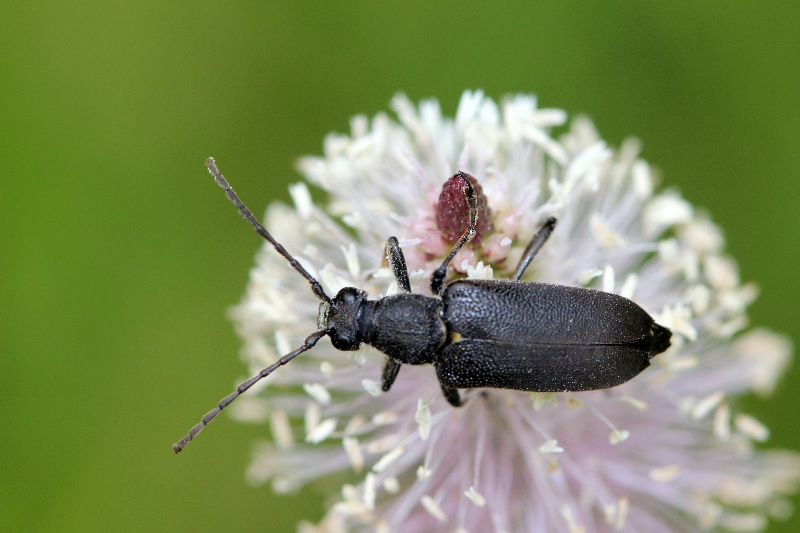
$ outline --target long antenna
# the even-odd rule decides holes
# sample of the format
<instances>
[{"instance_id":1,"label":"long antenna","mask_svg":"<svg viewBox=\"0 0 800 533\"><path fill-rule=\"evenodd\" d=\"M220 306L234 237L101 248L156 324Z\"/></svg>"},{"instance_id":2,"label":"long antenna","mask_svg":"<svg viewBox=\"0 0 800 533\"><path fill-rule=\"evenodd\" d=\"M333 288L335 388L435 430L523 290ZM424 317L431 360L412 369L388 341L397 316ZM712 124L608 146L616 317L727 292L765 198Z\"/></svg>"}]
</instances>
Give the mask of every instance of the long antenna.
<instances>
[{"instance_id":1,"label":"long antenna","mask_svg":"<svg viewBox=\"0 0 800 533\"><path fill-rule=\"evenodd\" d=\"M254 228L257 233L271 244L279 254L283 256L295 270L308 280L315 295L321 300L331 304L330 298L326 295L320 282L310 275L306 269L290 254L286 250L282 245L275 240L250 211L241 201L221 173L218 168L213 157L209 157L206 161L206 165L209 171L219 185L224 189L229 200L238 208L240 213Z\"/></svg>"},{"instance_id":2,"label":"long antenna","mask_svg":"<svg viewBox=\"0 0 800 533\"><path fill-rule=\"evenodd\" d=\"M266 377L279 367L284 365L300 354L312 348L317 342L321 338L328 334L328 330L320 330L307 337L301 347L283 356L275 363L263 369L256 375L238 385L235 391L218 402L217 406L202 417L201 421L192 428L186 436L172 446L173 451L177 454L181 452L195 436L199 433L226 407L242 394L262 379Z\"/></svg>"}]
</instances>

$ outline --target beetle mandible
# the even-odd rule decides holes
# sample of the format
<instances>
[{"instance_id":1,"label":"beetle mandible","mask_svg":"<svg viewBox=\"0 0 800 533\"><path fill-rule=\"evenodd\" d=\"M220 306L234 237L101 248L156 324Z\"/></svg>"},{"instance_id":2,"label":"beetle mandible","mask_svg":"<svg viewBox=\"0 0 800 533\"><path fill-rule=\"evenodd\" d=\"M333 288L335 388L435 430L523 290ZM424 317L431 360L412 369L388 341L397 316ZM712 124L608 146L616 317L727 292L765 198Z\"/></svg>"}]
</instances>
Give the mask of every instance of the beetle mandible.
<instances>
[{"instance_id":1,"label":"beetle mandible","mask_svg":"<svg viewBox=\"0 0 800 533\"><path fill-rule=\"evenodd\" d=\"M511 280L480 280L460 279L444 283L448 266L459 250L476 235L477 213L475 192L465 173L456 173L465 182L464 193L469 206L469 226L430 278L431 297L412 293L406 263L396 236L389 237L385 252L401 292L370 301L365 291L347 286L330 299L320 283L267 231L241 201L220 172L212 157L205 161L209 171L245 219L308 282L320 303L317 331L308 336L300 346L237 387L195 425L185 437L172 446L177 454L224 408L253 385L316 344L323 336L329 336L334 347L344 351L357 350L363 342L388 355L382 374L382 391L389 391L402 365L433 364L446 401L458 408L462 403L458 389L488 387L527 391L552 392L580 391L610 388L632 379L648 366L651 358L669 348L671 333L634 302L619 295L586 288L519 281L529 264L553 231L557 219L548 218L529 243Z\"/></svg>"}]
</instances>

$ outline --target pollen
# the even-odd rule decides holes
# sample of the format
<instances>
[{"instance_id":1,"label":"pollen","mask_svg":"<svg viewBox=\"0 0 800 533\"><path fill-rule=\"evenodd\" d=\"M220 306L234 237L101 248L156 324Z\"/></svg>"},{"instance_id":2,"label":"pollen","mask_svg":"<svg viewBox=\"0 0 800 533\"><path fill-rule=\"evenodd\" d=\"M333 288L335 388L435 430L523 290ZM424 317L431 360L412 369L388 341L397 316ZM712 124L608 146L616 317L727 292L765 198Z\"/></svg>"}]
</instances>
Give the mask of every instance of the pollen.
<instances>
[{"instance_id":1,"label":"pollen","mask_svg":"<svg viewBox=\"0 0 800 533\"><path fill-rule=\"evenodd\" d=\"M330 437L335 430L338 421L334 418L329 418L324 420L306 435L306 442L315 443L320 443Z\"/></svg>"},{"instance_id":2,"label":"pollen","mask_svg":"<svg viewBox=\"0 0 800 533\"><path fill-rule=\"evenodd\" d=\"M440 522L445 523L448 521L447 516L439 505L432 497L426 495L421 498L420 502L427 512Z\"/></svg>"},{"instance_id":3,"label":"pollen","mask_svg":"<svg viewBox=\"0 0 800 533\"><path fill-rule=\"evenodd\" d=\"M405 450L402 446L399 446L382 456L378 462L372 468L373 472L380 473L386 470L390 466L403 454Z\"/></svg>"},{"instance_id":4,"label":"pollen","mask_svg":"<svg viewBox=\"0 0 800 533\"><path fill-rule=\"evenodd\" d=\"M549 440L539 447L539 451L543 454L561 453L565 450L559 446L556 439Z\"/></svg>"},{"instance_id":5,"label":"pollen","mask_svg":"<svg viewBox=\"0 0 800 533\"><path fill-rule=\"evenodd\" d=\"M361 448L357 439L353 437L345 437L342 441L345 451L352 466L354 471L358 473L361 471L364 465L364 457Z\"/></svg>"},{"instance_id":6,"label":"pollen","mask_svg":"<svg viewBox=\"0 0 800 533\"><path fill-rule=\"evenodd\" d=\"M675 479L681 474L681 467L676 464L671 464L665 466L652 468L649 472L650 479L660 483L666 483Z\"/></svg>"},{"instance_id":7,"label":"pollen","mask_svg":"<svg viewBox=\"0 0 800 533\"><path fill-rule=\"evenodd\" d=\"M464 493L465 496L476 505L479 507L485 506L486 502L485 498L471 485Z\"/></svg>"},{"instance_id":8,"label":"pollen","mask_svg":"<svg viewBox=\"0 0 800 533\"><path fill-rule=\"evenodd\" d=\"M431 429L431 412L427 403L424 403L422 399L419 399L418 404L417 411L415 415L415 420L418 424L418 430L420 438L424 441L428 439Z\"/></svg>"}]
</instances>

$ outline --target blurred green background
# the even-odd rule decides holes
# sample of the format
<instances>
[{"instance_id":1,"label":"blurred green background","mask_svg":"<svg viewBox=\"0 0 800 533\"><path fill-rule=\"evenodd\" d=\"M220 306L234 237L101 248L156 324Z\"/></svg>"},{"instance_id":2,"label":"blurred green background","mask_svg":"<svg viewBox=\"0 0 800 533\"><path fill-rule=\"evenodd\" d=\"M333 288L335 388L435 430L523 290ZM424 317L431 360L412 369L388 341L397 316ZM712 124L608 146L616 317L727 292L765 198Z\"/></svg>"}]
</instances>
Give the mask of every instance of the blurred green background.
<instances>
[{"instance_id":1,"label":"blurred green background","mask_svg":"<svg viewBox=\"0 0 800 533\"><path fill-rule=\"evenodd\" d=\"M482 88L495 99L511 92L536 92L542 104L592 116L603 136L615 145L631 133L644 140L644 156L695 205L707 208L724 229L745 280L758 281L763 294L751 310L751 320L800 339L800 236L798 198L800 191L800 4L793 2L731 2L702 6L691 3L596 3L502 4L463 3L350 3L341 8L301 2L58 2L4 3L0 31L0 221L0 352L0 498L0 531L290 531L300 517L319 518L323 498L313 489L295 497L274 497L268 487L248 487L243 475L252 441L267 429L234 423L224 415L187 453L174 457L169 446L243 375L238 342L224 312L240 298L258 241L213 184L202 163L213 154L246 202L259 214L272 199L288 200L286 184L299 179L292 166L299 155L320 153L323 137L330 130L347 131L350 116L387 109L391 95L402 89L413 99L436 96L451 115L464 88ZM747 408L771 427L771 446L797 448L800 426L796 420L800 372L795 365L770 402L749 401ZM799 517L770 531L799 531Z\"/></svg>"}]
</instances>

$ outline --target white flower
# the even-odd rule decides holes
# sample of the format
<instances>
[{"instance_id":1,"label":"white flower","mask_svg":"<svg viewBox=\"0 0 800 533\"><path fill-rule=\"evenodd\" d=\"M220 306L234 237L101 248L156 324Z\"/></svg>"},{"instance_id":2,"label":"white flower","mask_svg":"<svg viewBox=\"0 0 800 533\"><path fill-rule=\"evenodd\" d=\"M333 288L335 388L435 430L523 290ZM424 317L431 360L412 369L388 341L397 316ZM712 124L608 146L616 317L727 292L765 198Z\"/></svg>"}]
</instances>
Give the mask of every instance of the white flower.
<instances>
[{"instance_id":1,"label":"white flower","mask_svg":"<svg viewBox=\"0 0 800 533\"><path fill-rule=\"evenodd\" d=\"M302 158L299 167L310 183L328 192L328 204L315 205L304 183L291 187L294 208L273 204L264 225L320 281L329 296L346 286L363 288L373 300L399 290L383 253L388 236L398 236L408 265L413 291L428 295L428 277L450 249L435 221L442 184L459 169L476 176L487 202L493 229L455 258L451 277L509 278L532 234L546 217L557 216L559 224L523 279L597 288L631 298L673 332L672 347L652 360L652 366L629 382L612 389L581 393L537 394L491 389L462 391L466 405L455 409L444 399L432 367L404 365L390 392L379 390L384 355L366 346L356 352L337 352L326 339L265 379L232 406L237 418L269 422L273 441L260 444L247 474L254 483L270 481L276 491L290 491L324 476L344 481L338 498L319 525L302 524L301 531L505 531L512 532L645 531L649 533L711 529L746 531L763 529L769 519L789 513L785 495L794 492L800 477L800 458L790 452L764 451L755 445L769 438L766 427L733 407L732 399L749 392L769 394L791 356L789 341L764 329L746 330L745 311L757 291L739 282L736 265L724 252L720 230L674 191L656 193L652 169L638 157L638 142L628 141L618 150L609 149L586 118L570 122L563 110L539 109L533 96L513 96L499 105L478 92L465 92L454 119L444 117L435 100L415 106L402 95L392 101L396 116L354 117L349 135L331 134L325 139L324 156ZM251 273L246 295L233 314L252 375L299 345L315 328L319 302L305 281L266 242Z\"/></svg>"}]
</instances>

